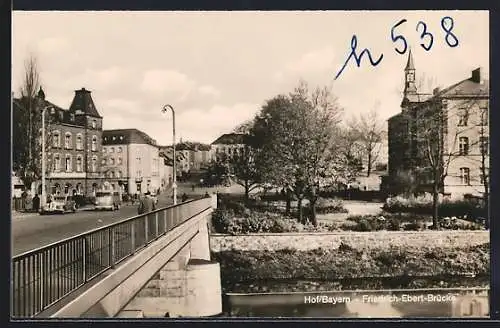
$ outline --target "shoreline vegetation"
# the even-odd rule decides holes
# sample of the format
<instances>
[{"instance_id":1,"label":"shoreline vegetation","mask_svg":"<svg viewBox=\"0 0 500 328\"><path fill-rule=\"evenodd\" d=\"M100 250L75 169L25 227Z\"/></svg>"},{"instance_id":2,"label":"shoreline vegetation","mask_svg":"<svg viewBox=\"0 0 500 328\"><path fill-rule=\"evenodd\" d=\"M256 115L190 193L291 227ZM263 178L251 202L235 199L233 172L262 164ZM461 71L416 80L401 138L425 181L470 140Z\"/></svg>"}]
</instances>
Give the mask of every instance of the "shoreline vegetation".
<instances>
[{"instance_id":1,"label":"shoreline vegetation","mask_svg":"<svg viewBox=\"0 0 500 328\"><path fill-rule=\"evenodd\" d=\"M285 249L274 251L247 251L235 250L212 253L212 258L220 263L223 292L266 292L317 291L361 289L449 288L454 287L488 287L490 272L490 244L486 243L478 246L442 248L437 246L424 249L412 247L364 250L358 250L343 244L338 249L328 250L320 248L306 251L299 251L292 249Z\"/></svg>"}]
</instances>

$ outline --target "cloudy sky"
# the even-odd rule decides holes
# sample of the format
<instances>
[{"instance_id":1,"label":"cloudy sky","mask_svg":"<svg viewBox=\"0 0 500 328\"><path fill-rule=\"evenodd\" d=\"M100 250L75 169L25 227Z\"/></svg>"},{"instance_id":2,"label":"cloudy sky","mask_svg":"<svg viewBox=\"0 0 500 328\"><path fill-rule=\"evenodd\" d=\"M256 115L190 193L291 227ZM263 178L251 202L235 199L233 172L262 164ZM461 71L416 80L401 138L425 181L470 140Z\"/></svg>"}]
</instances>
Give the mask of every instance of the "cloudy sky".
<instances>
[{"instance_id":1,"label":"cloudy sky","mask_svg":"<svg viewBox=\"0 0 500 328\"><path fill-rule=\"evenodd\" d=\"M422 91L428 91L436 86L444 87L469 77L472 69L481 66L489 70L489 19L487 11L335 12L306 12L13 12L13 92L18 92L22 80L24 61L31 52L38 58L42 83L47 99L64 108L69 107L75 90L84 87L91 90L95 104L104 119L104 129L137 128L147 133L161 144L171 143L171 117L160 112L163 105L169 103L176 109L176 124L179 138L209 143L255 114L266 100L278 94L291 92L301 78L313 86L329 86L337 97L347 116L377 109L384 120L399 112L407 54L399 55L393 48L403 49L402 42L391 42L391 28L402 19L408 20L393 31L404 36L412 50ZM374 68L365 57L360 68L351 60L337 80L333 80L350 54L353 33L357 36L359 52L368 47L374 60L383 54L381 62ZM452 16L454 23L452 31L459 41L457 48L448 46L441 23L443 16ZM420 46L422 27L416 28L419 21L424 21L433 37L433 47L427 52ZM426 46L430 37L424 37Z\"/></svg>"}]
</instances>

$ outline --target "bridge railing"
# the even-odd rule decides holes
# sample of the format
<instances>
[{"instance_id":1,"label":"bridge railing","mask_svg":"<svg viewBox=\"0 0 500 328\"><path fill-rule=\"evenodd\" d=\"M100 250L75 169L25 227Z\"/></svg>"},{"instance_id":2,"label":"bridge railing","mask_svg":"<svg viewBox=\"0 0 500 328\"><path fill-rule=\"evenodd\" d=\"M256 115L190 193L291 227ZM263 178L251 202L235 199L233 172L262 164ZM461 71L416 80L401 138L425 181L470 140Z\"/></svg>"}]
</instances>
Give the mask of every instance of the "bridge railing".
<instances>
[{"instance_id":1,"label":"bridge railing","mask_svg":"<svg viewBox=\"0 0 500 328\"><path fill-rule=\"evenodd\" d=\"M117 264L182 223L211 207L211 198L202 198L163 208L145 214L139 215L65 239L49 245L15 256L12 260L11 293L11 314L13 318L32 317L43 311L103 272Z\"/></svg>"}]
</instances>

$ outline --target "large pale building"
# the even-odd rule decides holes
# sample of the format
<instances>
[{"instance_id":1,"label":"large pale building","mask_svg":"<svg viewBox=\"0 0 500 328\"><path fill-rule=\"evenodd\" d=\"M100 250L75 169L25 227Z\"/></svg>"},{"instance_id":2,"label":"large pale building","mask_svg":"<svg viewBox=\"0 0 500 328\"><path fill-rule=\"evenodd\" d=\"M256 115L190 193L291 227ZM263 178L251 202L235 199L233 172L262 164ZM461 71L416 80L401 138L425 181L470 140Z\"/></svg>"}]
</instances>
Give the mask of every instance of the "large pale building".
<instances>
[{"instance_id":1,"label":"large pale building","mask_svg":"<svg viewBox=\"0 0 500 328\"><path fill-rule=\"evenodd\" d=\"M91 91L84 88L75 91L74 97L69 109L64 109L47 100L41 87L37 97L40 102L40 108L46 107L46 125L48 141L46 151L46 193L51 194L59 193L68 194L80 194L90 196L101 187L102 181L100 164L101 158L102 117L98 112L91 96ZM22 138L22 133L16 136L16 122L18 115L26 109L23 98L13 99L14 138ZM38 180L34 188L37 193L41 194L41 184ZM36 137L41 143L41 134Z\"/></svg>"},{"instance_id":2,"label":"large pale building","mask_svg":"<svg viewBox=\"0 0 500 328\"><path fill-rule=\"evenodd\" d=\"M107 130L103 131L103 172L110 183L116 187L119 186L123 191L131 194L144 193L147 191L154 191L161 188L160 163L159 149L155 140L142 131L135 129L119 129L115 130Z\"/></svg>"},{"instance_id":3,"label":"large pale building","mask_svg":"<svg viewBox=\"0 0 500 328\"><path fill-rule=\"evenodd\" d=\"M405 89L400 113L389 119L389 174L388 185L394 184L400 174L408 174L414 178L421 191L429 191L432 180L430 170L429 150L422 145L430 145L437 147L438 138L442 150L440 158L446 175L444 182L440 187L440 193L455 198L460 198L468 194L480 196L484 194L489 173L489 81L485 76L485 72L480 68L473 70L471 76L444 89L435 88L432 94L422 94L418 92L415 80L415 68L411 50L405 70ZM428 141L423 133L423 128L431 126L435 122L437 116L442 122L440 131L432 135L438 136L433 144Z\"/></svg>"}]
</instances>

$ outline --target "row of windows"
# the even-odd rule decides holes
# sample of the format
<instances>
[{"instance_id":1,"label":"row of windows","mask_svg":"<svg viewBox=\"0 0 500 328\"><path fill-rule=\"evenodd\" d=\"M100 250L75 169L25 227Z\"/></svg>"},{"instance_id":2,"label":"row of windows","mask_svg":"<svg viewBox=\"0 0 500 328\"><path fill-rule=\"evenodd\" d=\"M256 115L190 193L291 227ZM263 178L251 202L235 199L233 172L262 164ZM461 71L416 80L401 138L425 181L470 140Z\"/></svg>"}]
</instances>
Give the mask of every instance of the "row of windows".
<instances>
[{"instance_id":1,"label":"row of windows","mask_svg":"<svg viewBox=\"0 0 500 328\"><path fill-rule=\"evenodd\" d=\"M120 147L117 147L116 151L117 153L121 153L123 149L122 149L121 145ZM114 153L115 151L114 147L110 147L109 149L109 153ZM106 153L107 151L107 149L105 148L103 148L103 153Z\"/></svg>"},{"instance_id":2,"label":"row of windows","mask_svg":"<svg viewBox=\"0 0 500 328\"><path fill-rule=\"evenodd\" d=\"M104 165L108 164L109 165L115 165L115 159L113 158L109 158L107 161L104 157L102 160L102 164ZM117 159L116 164L121 165L122 163L123 162L121 157L120 157L118 158Z\"/></svg>"},{"instance_id":3,"label":"row of windows","mask_svg":"<svg viewBox=\"0 0 500 328\"><path fill-rule=\"evenodd\" d=\"M461 184L466 185L470 185L471 183L470 168L466 167L463 167L459 169L460 175ZM485 176L484 176L481 171L479 175L480 178L480 182L482 185L485 181Z\"/></svg>"},{"instance_id":4,"label":"row of windows","mask_svg":"<svg viewBox=\"0 0 500 328\"><path fill-rule=\"evenodd\" d=\"M106 173L107 177L112 178L119 178L123 177L122 172L120 171L110 171Z\"/></svg>"},{"instance_id":5,"label":"row of windows","mask_svg":"<svg viewBox=\"0 0 500 328\"><path fill-rule=\"evenodd\" d=\"M61 164L62 166L62 157L58 154L53 155L52 172L60 172L62 169ZM69 154L64 155L64 172L73 172L73 157ZM81 155L77 155L76 159L75 172L83 172L83 159ZM93 172L97 172L97 156L93 156L91 160L91 164L90 171Z\"/></svg>"},{"instance_id":6,"label":"row of windows","mask_svg":"<svg viewBox=\"0 0 500 328\"><path fill-rule=\"evenodd\" d=\"M459 155L468 155L470 151L470 147L469 138L467 137L460 137L459 140ZM479 145L480 154L483 154L488 155L489 149L489 137L481 137L480 136L478 145Z\"/></svg>"},{"instance_id":7,"label":"row of windows","mask_svg":"<svg viewBox=\"0 0 500 328\"><path fill-rule=\"evenodd\" d=\"M61 136L59 131L54 131L52 134L52 146L55 148L61 148ZM71 132L66 132L64 138L64 149L73 149L73 140ZM75 149L79 150L83 150L83 137L81 133L78 133L76 136ZM96 135L92 135L91 151L97 151L98 139Z\"/></svg>"}]
</instances>

